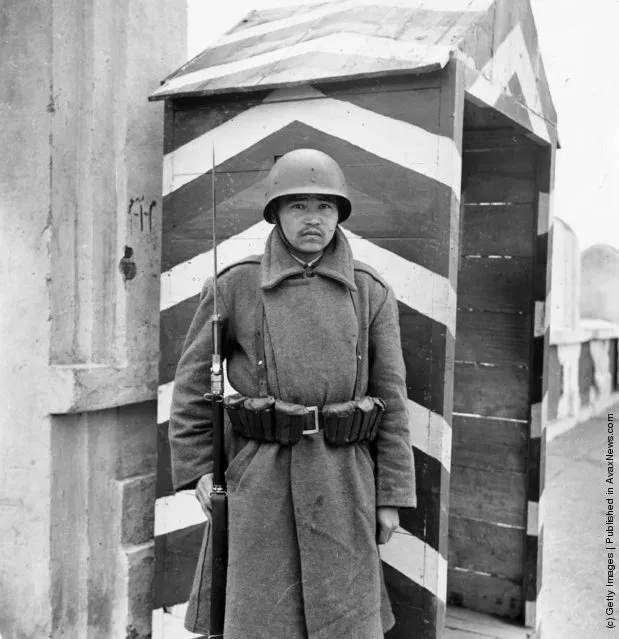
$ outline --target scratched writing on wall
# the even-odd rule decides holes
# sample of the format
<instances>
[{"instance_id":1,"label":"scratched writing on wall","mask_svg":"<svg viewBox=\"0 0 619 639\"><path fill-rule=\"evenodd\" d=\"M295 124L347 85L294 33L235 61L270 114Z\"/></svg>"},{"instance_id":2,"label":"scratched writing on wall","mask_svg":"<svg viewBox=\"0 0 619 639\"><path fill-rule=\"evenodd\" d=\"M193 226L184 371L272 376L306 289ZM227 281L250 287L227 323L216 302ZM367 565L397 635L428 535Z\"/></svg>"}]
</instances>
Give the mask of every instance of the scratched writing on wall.
<instances>
[{"instance_id":1,"label":"scratched writing on wall","mask_svg":"<svg viewBox=\"0 0 619 639\"><path fill-rule=\"evenodd\" d=\"M139 219L139 230L142 232L147 231L152 233L152 224L153 212L157 205L156 201L152 200L147 208L146 205L144 196L129 199L128 211L129 225L129 231L134 232L134 224L136 232Z\"/></svg>"}]
</instances>

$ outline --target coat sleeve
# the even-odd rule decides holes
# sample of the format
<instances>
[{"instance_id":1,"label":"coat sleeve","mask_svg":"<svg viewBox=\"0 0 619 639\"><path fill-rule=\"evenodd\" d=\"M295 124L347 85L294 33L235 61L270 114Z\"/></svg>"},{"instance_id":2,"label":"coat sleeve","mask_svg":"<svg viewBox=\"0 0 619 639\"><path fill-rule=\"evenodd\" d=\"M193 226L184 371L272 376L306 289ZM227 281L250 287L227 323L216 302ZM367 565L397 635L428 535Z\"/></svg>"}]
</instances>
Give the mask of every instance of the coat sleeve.
<instances>
[{"instance_id":1,"label":"coat sleeve","mask_svg":"<svg viewBox=\"0 0 619 639\"><path fill-rule=\"evenodd\" d=\"M205 284L200 297L200 301L186 337L175 375L169 423L169 438L171 453L171 465L173 485L176 491L194 488L198 481L203 475L212 471L212 417L211 406L204 398L204 393L210 392L210 368L213 344L212 339L210 318L213 313L213 294L212 277ZM222 344L222 356L226 357L230 340L229 332L231 323L220 291L218 298L218 311L223 317Z\"/></svg>"},{"instance_id":2,"label":"coat sleeve","mask_svg":"<svg viewBox=\"0 0 619 639\"><path fill-rule=\"evenodd\" d=\"M369 337L369 394L383 399L387 405L375 440L376 456L377 506L408 507L416 507L415 472L410 437L405 368L401 346L398 309L396 300L392 290L388 288L385 300L370 326Z\"/></svg>"}]
</instances>

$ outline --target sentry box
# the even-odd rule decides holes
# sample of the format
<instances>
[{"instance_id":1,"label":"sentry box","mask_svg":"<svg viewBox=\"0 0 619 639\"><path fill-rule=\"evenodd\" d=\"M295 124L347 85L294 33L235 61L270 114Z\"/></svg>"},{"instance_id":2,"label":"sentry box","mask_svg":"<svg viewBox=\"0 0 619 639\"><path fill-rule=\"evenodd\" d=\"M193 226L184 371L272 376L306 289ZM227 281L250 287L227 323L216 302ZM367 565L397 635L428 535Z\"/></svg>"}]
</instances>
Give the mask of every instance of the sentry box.
<instances>
[{"instance_id":1,"label":"sentry box","mask_svg":"<svg viewBox=\"0 0 619 639\"><path fill-rule=\"evenodd\" d=\"M541 586L546 375L548 346L549 258L554 157L557 144L556 118L528 0L356 0L252 12L221 39L167 78L150 99L165 100L164 210L162 239L159 498L172 493L166 435L170 393L179 353L204 280L211 274L211 149L216 148L219 256L221 266L262 250L269 227L262 219L265 176L278 157L294 148L311 147L325 151L342 166L352 192L353 214L344 225L356 257L372 265L393 287L399 302L417 480L418 508L401 512L401 529L380 552L397 623L389 638L449 636L453 629L474 629L473 610L516 621L524 629L540 626L536 605ZM200 521L183 521L181 527L157 536L156 607L186 601L202 534Z\"/></svg>"}]
</instances>

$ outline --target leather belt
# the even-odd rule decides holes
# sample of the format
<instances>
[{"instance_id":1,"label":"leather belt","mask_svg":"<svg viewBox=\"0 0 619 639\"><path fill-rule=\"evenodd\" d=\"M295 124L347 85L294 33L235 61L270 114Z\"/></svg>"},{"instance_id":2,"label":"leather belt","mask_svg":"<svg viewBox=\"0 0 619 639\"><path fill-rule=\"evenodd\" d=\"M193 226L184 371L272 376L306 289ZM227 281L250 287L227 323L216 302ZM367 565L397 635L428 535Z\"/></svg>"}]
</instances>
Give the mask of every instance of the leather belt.
<instances>
[{"instance_id":1,"label":"leather belt","mask_svg":"<svg viewBox=\"0 0 619 639\"><path fill-rule=\"evenodd\" d=\"M224 398L224 406L232 424L234 432L246 438L286 445L295 444L304 436L311 436L323 431L326 442L336 446L371 441L375 438L385 407L384 402L380 398L366 397L359 400L327 405L321 409L316 406L308 407L277 400L273 397L250 398L238 394Z\"/></svg>"}]
</instances>

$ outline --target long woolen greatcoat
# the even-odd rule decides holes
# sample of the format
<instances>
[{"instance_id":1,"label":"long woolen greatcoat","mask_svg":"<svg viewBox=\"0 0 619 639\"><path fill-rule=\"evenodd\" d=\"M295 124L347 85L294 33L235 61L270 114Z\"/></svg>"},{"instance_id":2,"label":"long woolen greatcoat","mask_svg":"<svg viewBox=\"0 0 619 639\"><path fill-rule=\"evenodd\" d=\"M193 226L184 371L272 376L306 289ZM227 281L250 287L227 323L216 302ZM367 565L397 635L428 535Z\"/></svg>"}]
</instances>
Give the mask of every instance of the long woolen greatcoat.
<instances>
[{"instance_id":1,"label":"long woolen greatcoat","mask_svg":"<svg viewBox=\"0 0 619 639\"><path fill-rule=\"evenodd\" d=\"M225 630L225 639L380 639L394 622L383 582L376 542L376 506L415 506L414 472L406 402L405 372L400 342L397 305L392 289L368 266L353 260L349 243L339 228L311 277L303 277L303 267L289 255L276 229L269 236L264 256L245 260L219 274L219 311L224 317L223 346L230 385L245 396L258 396L254 334L257 296L263 296L265 312L265 345L269 393L286 401L310 406L347 401L353 397L357 364L365 393L387 402L372 455L366 443L335 447L326 443L322 433L304 436L298 444L290 446L246 440L226 427L227 479L229 498L229 556ZM213 311L213 288L207 281L185 343L176 374L170 421L173 481L177 490L195 487L200 476L212 471L210 406L202 399L209 386L209 371L212 346L209 319ZM207 525L185 622L187 629L208 634L210 607L210 537ZM359 363L355 351L359 329L350 292L357 289L361 327Z\"/></svg>"}]
</instances>

